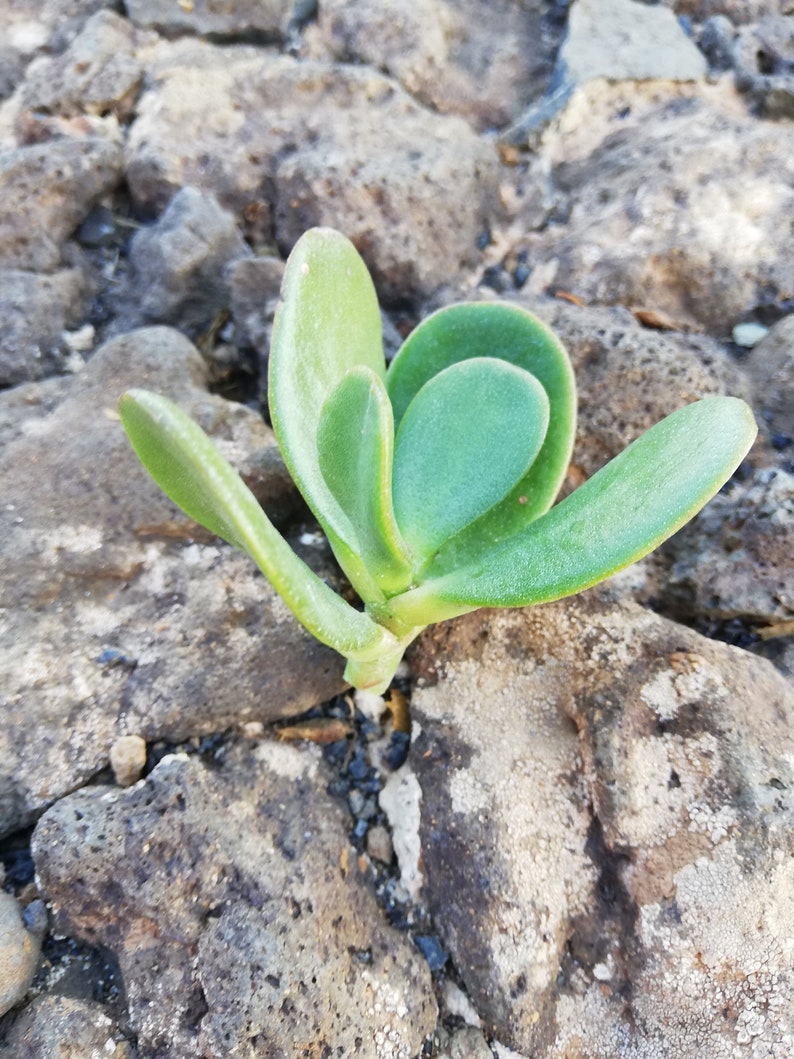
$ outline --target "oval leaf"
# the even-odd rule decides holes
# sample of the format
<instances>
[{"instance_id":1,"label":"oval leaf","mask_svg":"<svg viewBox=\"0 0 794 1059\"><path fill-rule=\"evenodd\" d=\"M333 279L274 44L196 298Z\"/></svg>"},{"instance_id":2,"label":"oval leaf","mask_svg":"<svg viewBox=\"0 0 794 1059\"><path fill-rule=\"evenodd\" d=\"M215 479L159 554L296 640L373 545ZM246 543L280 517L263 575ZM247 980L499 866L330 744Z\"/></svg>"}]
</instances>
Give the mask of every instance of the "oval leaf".
<instances>
[{"instance_id":1,"label":"oval leaf","mask_svg":"<svg viewBox=\"0 0 794 1059\"><path fill-rule=\"evenodd\" d=\"M202 430L187 415L166 398L139 389L123 394L119 406L122 424L140 460L159 486L190 518L249 554L301 623L318 639L350 658L367 661L394 650L395 638L363 613L358 612L327 586L294 552L265 515L252 493Z\"/></svg>"},{"instance_id":2,"label":"oval leaf","mask_svg":"<svg viewBox=\"0 0 794 1059\"><path fill-rule=\"evenodd\" d=\"M415 555L425 561L432 559L439 547L496 506L524 476L541 448L549 422L549 404L546 392L532 374L498 359L476 358L459 362L436 375L419 390L404 415L395 442L393 485L395 515L402 534Z\"/></svg>"},{"instance_id":3,"label":"oval leaf","mask_svg":"<svg viewBox=\"0 0 794 1059\"><path fill-rule=\"evenodd\" d=\"M335 230L311 229L298 241L288 259L282 286L282 301L275 318L269 365L269 400L272 423L288 469L326 534L345 572L364 600L383 598L360 555L360 542L351 522L328 487L319 467L317 433L323 405L350 369L363 364L381 378L385 376L380 315L375 291L367 269L351 242Z\"/></svg>"},{"instance_id":4,"label":"oval leaf","mask_svg":"<svg viewBox=\"0 0 794 1059\"><path fill-rule=\"evenodd\" d=\"M537 378L547 393L550 406L549 425L541 452L527 472L500 504L474 523L450 544L451 561L460 561L509 536L546 511L552 504L565 476L572 451L576 418L576 394L572 368L566 350L543 322L518 306L497 302L456 305L440 310L423 321L410 335L391 364L387 376L387 389L392 402L397 427L414 397L430 378L451 365L469 358L484 357L500 359L528 371Z\"/></svg>"},{"instance_id":5,"label":"oval leaf","mask_svg":"<svg viewBox=\"0 0 794 1059\"><path fill-rule=\"evenodd\" d=\"M389 602L398 620L418 624L445 619L484 606L520 606L542 603L576 593L604 579L650 552L692 518L730 477L751 446L758 430L747 404L729 396L704 399L679 410L649 430L566 499L514 537L458 569L445 568L442 563L429 567L427 583Z\"/></svg>"},{"instance_id":6,"label":"oval leaf","mask_svg":"<svg viewBox=\"0 0 794 1059\"><path fill-rule=\"evenodd\" d=\"M383 382L367 367L357 367L348 372L324 404L320 419L317 437L320 469L327 487L352 524L357 536L360 557L373 573L380 589L388 596L403 590L410 584L412 573L410 559L396 523L392 506L392 467L394 436L392 410Z\"/></svg>"}]
</instances>

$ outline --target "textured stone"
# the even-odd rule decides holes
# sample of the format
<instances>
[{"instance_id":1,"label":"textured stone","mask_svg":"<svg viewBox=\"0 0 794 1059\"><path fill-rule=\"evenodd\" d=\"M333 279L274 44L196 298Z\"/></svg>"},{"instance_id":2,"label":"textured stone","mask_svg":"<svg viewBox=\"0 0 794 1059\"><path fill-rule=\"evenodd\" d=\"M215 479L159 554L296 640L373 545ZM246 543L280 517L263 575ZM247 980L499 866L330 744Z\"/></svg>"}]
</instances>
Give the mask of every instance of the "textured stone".
<instances>
[{"instance_id":1,"label":"textured stone","mask_svg":"<svg viewBox=\"0 0 794 1059\"><path fill-rule=\"evenodd\" d=\"M83 268L63 269L50 275L11 269L0 269L0 386L16 385L21 382L38 379L63 369L67 352L62 336L64 329L78 324L88 307L93 286Z\"/></svg>"},{"instance_id":2,"label":"textured stone","mask_svg":"<svg viewBox=\"0 0 794 1059\"><path fill-rule=\"evenodd\" d=\"M346 838L347 820L343 810L323 796L328 777L320 767L319 753L265 742L257 747L236 746L211 770L194 759L170 757L157 766L144 783L126 792L89 788L59 802L39 823L33 843L37 869L60 927L111 949L118 958L141 1052L179 1059L186 1055L255 1057L264 1054L280 1059L306 1054L368 1055L375 1059L416 1056L435 1023L436 1009L426 965L405 937L386 925Z\"/></svg>"},{"instance_id":3,"label":"textured stone","mask_svg":"<svg viewBox=\"0 0 794 1059\"><path fill-rule=\"evenodd\" d=\"M0 734L0 832L19 829L49 803L107 765L110 746L119 735L177 739L219 730L250 719L269 720L305 709L341 690L341 660L306 634L245 556L210 537L178 512L141 469L123 433L115 410L118 397L129 386L146 386L178 400L209 432L276 518L293 504L272 434L255 412L205 392L206 367L189 341L170 329L151 327L113 341L97 352L50 414L36 405L3 451L0 622L0 666L4 719ZM9 397L24 420L26 405ZM20 469L35 467L35 483Z\"/></svg>"},{"instance_id":4,"label":"textured stone","mask_svg":"<svg viewBox=\"0 0 794 1059\"><path fill-rule=\"evenodd\" d=\"M112 11L99 11L88 20L77 37L63 53L54 57L42 57L33 61L28 68L20 94L19 105L22 112L33 111L70 116L83 113L102 114L112 113L122 118L129 116L142 80L143 68L135 55L136 35L131 24Z\"/></svg>"},{"instance_id":5,"label":"textured stone","mask_svg":"<svg viewBox=\"0 0 794 1059\"><path fill-rule=\"evenodd\" d=\"M359 246L384 294L391 297L430 292L478 258L477 240L494 205L496 160L492 147L458 118L435 115L416 104L392 80L365 68L295 60L250 48L221 48L188 41L162 46L152 58L150 86L141 98L128 143L128 180L135 199L143 209L159 209L175 189L188 183L213 192L224 206L247 216L265 204L272 205L275 234L281 248L288 250L307 227L319 224L339 227Z\"/></svg>"},{"instance_id":6,"label":"textured stone","mask_svg":"<svg viewBox=\"0 0 794 1059\"><path fill-rule=\"evenodd\" d=\"M288 26L296 0L237 0L233 3L220 4L211 0L196 0L183 4L174 3L169 0L126 0L126 10L131 20L137 25L155 29L166 33L187 32L215 38L279 39Z\"/></svg>"},{"instance_id":7,"label":"textured stone","mask_svg":"<svg viewBox=\"0 0 794 1059\"><path fill-rule=\"evenodd\" d=\"M231 294L223 271L229 262L250 256L251 252L244 241L231 214L220 206L214 196L186 186L176 193L165 210L154 225L140 230L133 236L129 253L129 270L126 288L119 297L121 320L115 324L127 330L131 324L160 323L178 324L183 330L194 331L207 327L221 310L228 309Z\"/></svg>"},{"instance_id":8,"label":"textured stone","mask_svg":"<svg viewBox=\"0 0 794 1059\"><path fill-rule=\"evenodd\" d=\"M318 24L307 31L312 53L329 54L339 60L365 62L394 76L409 93L439 112L460 114L481 129L498 127L515 117L520 109L545 90L563 22L536 0L518 5L505 0L489 3L485 19L481 0L420 0L409 5L397 0L327 0L319 6Z\"/></svg>"},{"instance_id":9,"label":"textured stone","mask_svg":"<svg viewBox=\"0 0 794 1059\"><path fill-rule=\"evenodd\" d=\"M792 1044L794 901L792 770L794 693L769 663L683 628L603 590L533 610L474 615L428 630L415 645L413 663L426 682L414 696L413 711L420 733L410 756L422 790L420 833L427 902L457 970L488 1032L509 1048L544 1059L616 1056L649 1059L720 1059L788 1055Z\"/></svg>"},{"instance_id":10,"label":"textured stone","mask_svg":"<svg viewBox=\"0 0 794 1059\"><path fill-rule=\"evenodd\" d=\"M65 996L50 995L37 998L19 1014L10 1029L4 1042L0 1039L0 1059L77 1059L77 1057L111 1059L133 1059L132 1047L100 1005Z\"/></svg>"},{"instance_id":11,"label":"textured stone","mask_svg":"<svg viewBox=\"0 0 794 1059\"><path fill-rule=\"evenodd\" d=\"M604 95L612 110L608 116L587 106L585 94L572 100L557 130L547 136L550 156L560 161L553 174L571 206L566 223L526 237L531 267L544 286L570 291L590 302L649 308L666 313L673 320L707 328L715 336L729 336L732 325L756 309L775 306L790 297L794 252L786 229L794 204L794 135L786 125L773 125L733 114L730 99L713 103L663 92L648 106L619 90Z\"/></svg>"},{"instance_id":12,"label":"textured stone","mask_svg":"<svg viewBox=\"0 0 794 1059\"><path fill-rule=\"evenodd\" d=\"M751 353L742 364L750 378L754 393L754 402L773 434L794 438L794 315L789 315L772 327L764 339L755 345Z\"/></svg>"},{"instance_id":13,"label":"textured stone","mask_svg":"<svg viewBox=\"0 0 794 1059\"><path fill-rule=\"evenodd\" d=\"M127 735L117 738L110 747L109 756L110 764L116 780L119 786L126 787L136 783L140 778L145 767L147 750L145 741L138 735Z\"/></svg>"},{"instance_id":14,"label":"textured stone","mask_svg":"<svg viewBox=\"0 0 794 1059\"><path fill-rule=\"evenodd\" d=\"M739 35L735 49L736 77L738 87L749 94L764 117L775 119L794 117L794 17L770 16L743 30Z\"/></svg>"},{"instance_id":15,"label":"textured stone","mask_svg":"<svg viewBox=\"0 0 794 1059\"><path fill-rule=\"evenodd\" d=\"M29 932L25 928L20 907L14 896L0 889L0 1017L7 1012L24 997L32 981L39 958L39 946Z\"/></svg>"},{"instance_id":16,"label":"textured stone","mask_svg":"<svg viewBox=\"0 0 794 1059\"><path fill-rule=\"evenodd\" d=\"M0 268L7 268L48 272L57 269L62 262L64 244L100 197L114 188L120 178L122 157L120 146L104 138L89 137L85 139L61 139L43 144L26 146L0 153Z\"/></svg>"},{"instance_id":17,"label":"textured stone","mask_svg":"<svg viewBox=\"0 0 794 1059\"><path fill-rule=\"evenodd\" d=\"M575 83L601 78L617 81L654 79L676 81L696 80L706 75L706 62L667 6L639 3L635 0L574 0L569 11L567 35L560 52L560 64L568 78Z\"/></svg>"}]
</instances>

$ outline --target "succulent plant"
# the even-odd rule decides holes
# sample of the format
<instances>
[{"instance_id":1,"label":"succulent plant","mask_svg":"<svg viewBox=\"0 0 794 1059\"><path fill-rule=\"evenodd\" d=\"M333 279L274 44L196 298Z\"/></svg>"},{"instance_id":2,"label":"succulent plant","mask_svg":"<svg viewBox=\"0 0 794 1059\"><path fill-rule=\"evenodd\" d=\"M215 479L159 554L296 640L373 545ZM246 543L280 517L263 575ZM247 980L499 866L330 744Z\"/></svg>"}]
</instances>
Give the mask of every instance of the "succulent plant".
<instances>
[{"instance_id":1,"label":"succulent plant","mask_svg":"<svg viewBox=\"0 0 794 1059\"><path fill-rule=\"evenodd\" d=\"M121 419L138 456L157 483L192 519L250 555L296 616L315 637L347 658L346 679L355 686L381 691L387 687L408 645L427 625L483 607L524 607L574 594L602 580L647 554L694 516L731 476L753 442L757 428L747 404L732 397L711 397L683 407L646 432L565 499L554 505L572 454L577 401L572 368L563 346L542 322L521 308L504 302L458 304L433 313L411 333L387 370L383 354L378 302L368 271L353 245L335 230L313 229L300 238L287 263L269 360L270 417L287 467L326 535L340 566L364 604L353 607L308 568L274 527L248 488L197 425L167 399L140 389L127 392L120 400Z\"/></svg>"}]
</instances>

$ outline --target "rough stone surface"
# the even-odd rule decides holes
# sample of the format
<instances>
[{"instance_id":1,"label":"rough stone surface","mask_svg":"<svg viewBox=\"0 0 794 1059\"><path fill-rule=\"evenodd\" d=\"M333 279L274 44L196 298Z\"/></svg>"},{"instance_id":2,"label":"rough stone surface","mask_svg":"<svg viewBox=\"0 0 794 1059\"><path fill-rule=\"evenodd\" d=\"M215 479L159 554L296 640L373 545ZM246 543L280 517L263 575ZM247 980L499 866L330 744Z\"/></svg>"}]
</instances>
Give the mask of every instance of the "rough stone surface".
<instances>
[{"instance_id":1,"label":"rough stone surface","mask_svg":"<svg viewBox=\"0 0 794 1059\"><path fill-rule=\"evenodd\" d=\"M0 889L0 1017L7 1012L24 997L34 976L39 957L39 945L25 927L20 907L15 897Z\"/></svg>"},{"instance_id":2,"label":"rough stone surface","mask_svg":"<svg viewBox=\"0 0 794 1059\"><path fill-rule=\"evenodd\" d=\"M88 305L94 287L83 268L70 268L48 275L13 269L0 269L0 387L41 378L63 369L67 352L62 336L64 329L78 324Z\"/></svg>"},{"instance_id":3,"label":"rough stone surface","mask_svg":"<svg viewBox=\"0 0 794 1059\"><path fill-rule=\"evenodd\" d=\"M317 29L308 30L313 53L328 53L338 60L364 62L395 77L409 93L442 113L460 113L479 128L499 127L512 119L525 104L544 90L559 39L560 24L546 4L531 2L518 5L502 0L488 4L487 19L479 0L421 0L408 5L396 0L329 0L319 6Z\"/></svg>"},{"instance_id":4,"label":"rough stone surface","mask_svg":"<svg viewBox=\"0 0 794 1059\"><path fill-rule=\"evenodd\" d=\"M101 115L112 113L122 118L129 116L142 80L143 69L135 54L136 34L130 23L113 12L104 10L92 16L66 51L55 57L42 57L33 61L27 70L20 94L19 106L22 112L33 111L70 116L86 113Z\"/></svg>"},{"instance_id":5,"label":"rough stone surface","mask_svg":"<svg viewBox=\"0 0 794 1059\"><path fill-rule=\"evenodd\" d=\"M219 4L210 0L193 0L189 3L177 4L167 0L126 0L126 11L136 25L157 29L166 33L187 32L202 36L221 38L278 39L286 29L292 16L295 0L237 0L233 3Z\"/></svg>"},{"instance_id":6,"label":"rough stone surface","mask_svg":"<svg viewBox=\"0 0 794 1059\"><path fill-rule=\"evenodd\" d=\"M160 323L178 324L187 331L206 328L217 314L229 307L230 291L223 272L230 261L249 256L251 252L242 238L233 216L219 205L214 196L186 186L176 193L156 223L137 232L130 243L128 285L120 295L121 312L115 326L129 330L125 315L137 317L131 324Z\"/></svg>"},{"instance_id":7,"label":"rough stone surface","mask_svg":"<svg viewBox=\"0 0 794 1059\"><path fill-rule=\"evenodd\" d=\"M617 81L655 79L673 81L697 80L706 74L706 61L667 6L639 3L635 0L574 0L569 12L568 32L560 53L560 62L568 78L577 83L600 78Z\"/></svg>"},{"instance_id":8,"label":"rough stone surface","mask_svg":"<svg viewBox=\"0 0 794 1059\"><path fill-rule=\"evenodd\" d=\"M534 610L474 615L424 633L412 661L428 683L414 696L414 714L420 730L411 760L422 788L421 835L426 896L445 943L484 1024L504 1046L545 1059L616 1056L691 1059L789 1054L792 1044L794 882L792 840L793 691L767 662L713 641L602 591Z\"/></svg>"},{"instance_id":9,"label":"rough stone surface","mask_svg":"<svg viewBox=\"0 0 794 1059\"><path fill-rule=\"evenodd\" d=\"M211 770L194 759L172 757L162 762L143 784L127 792L88 788L58 803L39 823L34 841L37 869L61 927L112 949L121 967L133 1022L143 1054L180 1058L186 1055L255 1057L264 1053L281 1059L304 1054L368 1055L375 1059L416 1056L436 1022L427 966L405 937L385 925L347 841L345 812L323 796L327 780L316 753L267 742L258 747L234 747L221 766Z\"/></svg>"},{"instance_id":10,"label":"rough stone surface","mask_svg":"<svg viewBox=\"0 0 794 1059\"><path fill-rule=\"evenodd\" d=\"M767 335L755 346L743 365L750 378L754 393L754 402L773 434L794 438L794 315L789 315L771 328Z\"/></svg>"},{"instance_id":11,"label":"rough stone surface","mask_svg":"<svg viewBox=\"0 0 794 1059\"><path fill-rule=\"evenodd\" d=\"M794 17L773 16L762 19L758 24L745 28L739 35L735 49L736 78L738 87L747 92L765 117L773 119L794 118Z\"/></svg>"},{"instance_id":12,"label":"rough stone surface","mask_svg":"<svg viewBox=\"0 0 794 1059\"><path fill-rule=\"evenodd\" d=\"M87 1059L134 1059L135 1053L101 1005L65 996L51 995L36 998L14 1021L4 1041L0 1040L0 1059Z\"/></svg>"},{"instance_id":13,"label":"rough stone surface","mask_svg":"<svg viewBox=\"0 0 794 1059\"><path fill-rule=\"evenodd\" d=\"M222 204L237 212L271 202L276 237L281 247L289 248L307 227L318 224L338 226L359 246L384 294L429 293L477 257L477 239L484 227L495 197L495 156L490 145L477 137L460 118L434 115L417 105L393 81L368 69L298 61L248 48L224 49L188 41L162 47L153 61L151 87L142 96L128 142L128 177L134 197L142 208L158 209L177 187L189 184L213 190Z\"/></svg>"},{"instance_id":14,"label":"rough stone surface","mask_svg":"<svg viewBox=\"0 0 794 1059\"><path fill-rule=\"evenodd\" d=\"M146 763L146 756L147 750L145 741L138 735L125 735L116 739L110 748L109 754L110 764L117 783L123 787L130 786L138 781L143 773Z\"/></svg>"},{"instance_id":15,"label":"rough stone surface","mask_svg":"<svg viewBox=\"0 0 794 1059\"><path fill-rule=\"evenodd\" d=\"M64 243L89 212L92 205L104 194L114 188L120 177L122 157L120 145L103 138L89 137L85 139L64 139L0 152L0 268L7 268L48 272L57 269L62 262Z\"/></svg>"},{"instance_id":16,"label":"rough stone surface","mask_svg":"<svg viewBox=\"0 0 794 1059\"><path fill-rule=\"evenodd\" d=\"M748 480L719 495L669 543L666 550L673 558L667 595L681 614L700 615L713 620L739 619L762 626L794 620L794 476L778 469L762 469Z\"/></svg>"},{"instance_id":17,"label":"rough stone surface","mask_svg":"<svg viewBox=\"0 0 794 1059\"><path fill-rule=\"evenodd\" d=\"M755 22L767 15L787 13L785 9L791 6L791 0L672 0L671 6L677 14L687 16L698 22L702 22L713 16L721 15L727 17L735 25Z\"/></svg>"},{"instance_id":18,"label":"rough stone surface","mask_svg":"<svg viewBox=\"0 0 794 1059\"><path fill-rule=\"evenodd\" d=\"M38 811L106 765L111 744L120 735L178 739L252 719L267 720L305 709L341 689L341 660L306 635L246 557L201 532L172 506L142 471L122 431L115 408L120 393L139 384L177 399L213 436L275 516L290 505L272 434L255 412L206 394L204 363L188 341L172 330L152 327L112 341L96 354L49 415L34 406L32 416L17 425L18 437L4 447L0 616L0 664L4 719L0 735L0 832L22 827ZM36 467L37 489L31 490L21 468Z\"/></svg>"},{"instance_id":19,"label":"rough stone surface","mask_svg":"<svg viewBox=\"0 0 794 1059\"><path fill-rule=\"evenodd\" d=\"M794 201L794 134L788 126L747 120L700 98L662 95L657 105L613 112L605 124L582 108L584 95L571 103L559 129L550 136L549 150L561 160L554 177L570 198L567 223L525 238L533 268L546 287L568 290L590 302L653 308L680 322L707 327L715 336L727 336L733 324L759 307L775 307L790 297L794 254L787 232ZM582 155L576 158L566 146L581 121L590 126L581 138ZM617 106L621 95L605 94Z\"/></svg>"}]
</instances>

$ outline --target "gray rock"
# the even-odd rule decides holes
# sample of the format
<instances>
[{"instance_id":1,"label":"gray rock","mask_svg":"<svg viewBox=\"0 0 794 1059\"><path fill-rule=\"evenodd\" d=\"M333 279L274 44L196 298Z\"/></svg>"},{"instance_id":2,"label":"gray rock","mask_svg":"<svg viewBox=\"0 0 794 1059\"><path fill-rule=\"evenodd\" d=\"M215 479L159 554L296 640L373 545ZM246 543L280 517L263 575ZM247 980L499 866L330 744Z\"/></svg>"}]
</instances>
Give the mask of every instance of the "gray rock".
<instances>
[{"instance_id":1,"label":"gray rock","mask_svg":"<svg viewBox=\"0 0 794 1059\"><path fill-rule=\"evenodd\" d=\"M194 0L189 4L181 5L165 0L126 0L126 9L130 18L136 25L156 29L164 33L187 32L214 38L242 38L254 41L263 39L278 40L283 36L292 16L295 0L237 0L232 4L218 4L208 0Z\"/></svg>"},{"instance_id":2,"label":"gray rock","mask_svg":"<svg viewBox=\"0 0 794 1059\"><path fill-rule=\"evenodd\" d=\"M762 340L756 344L743 365L750 378L754 393L755 402L772 433L794 438L794 315L789 315L773 326Z\"/></svg>"},{"instance_id":3,"label":"gray rock","mask_svg":"<svg viewBox=\"0 0 794 1059\"><path fill-rule=\"evenodd\" d=\"M33 841L37 870L61 928L113 950L121 967L132 1021L142 1053L178 1059L186 1055L252 1057L265 1053L283 1059L309 1052L354 1055L365 1040L373 1057L416 1056L435 1024L436 1008L427 967L407 939L386 925L346 838L348 819L339 805L327 801L319 751L267 743L233 747L220 766L210 769L193 759L171 757L160 763L143 784L128 791L88 788L60 802L41 819Z\"/></svg>"},{"instance_id":4,"label":"gray rock","mask_svg":"<svg viewBox=\"0 0 794 1059\"><path fill-rule=\"evenodd\" d=\"M87 309L94 287L83 268L70 268L47 275L12 269L0 269L0 386L8 386L50 375L64 368L67 351L62 337L63 329L77 325Z\"/></svg>"},{"instance_id":5,"label":"gray rock","mask_svg":"<svg viewBox=\"0 0 794 1059\"><path fill-rule=\"evenodd\" d=\"M284 263L281 259L270 256L240 258L229 263L225 275L229 290L232 318L235 330L235 342L239 349L253 349L263 358L268 354L274 314L279 300Z\"/></svg>"},{"instance_id":6,"label":"gray rock","mask_svg":"<svg viewBox=\"0 0 794 1059\"><path fill-rule=\"evenodd\" d=\"M142 79L142 67L135 55L137 35L130 23L113 12L104 10L98 12L89 19L64 53L54 57L42 57L33 61L27 69L19 100L21 112L33 111L70 116L85 113L103 115L111 112L121 118L129 117Z\"/></svg>"},{"instance_id":7,"label":"gray rock","mask_svg":"<svg viewBox=\"0 0 794 1059\"><path fill-rule=\"evenodd\" d=\"M483 19L480 0L423 0L407 5L397 0L328 0L320 5L317 26L307 29L311 54L329 55L339 60L364 62L395 77L409 93L439 112L460 114L480 129L498 127L513 119L526 104L545 90L562 27L549 16L548 5L534 1L517 5L506 0L488 4L488 19Z\"/></svg>"},{"instance_id":8,"label":"gray rock","mask_svg":"<svg viewBox=\"0 0 794 1059\"><path fill-rule=\"evenodd\" d=\"M143 385L176 399L209 431L271 513L283 512L293 503L271 432L253 411L205 392L206 367L190 342L173 330L151 327L114 340L98 351L51 412L33 405L26 421L26 404L5 393L22 420L3 452L0 563L0 681L4 698L4 723L0 731L0 833L18 829L54 800L107 765L110 746L119 735L136 734L148 741L214 732L251 719L265 721L303 710L341 690L341 659L305 634L247 558L210 537L179 513L146 476L126 441L115 410L118 397L126 388ZM322 551L318 553L321 575L334 578Z\"/></svg>"},{"instance_id":9,"label":"gray rock","mask_svg":"<svg viewBox=\"0 0 794 1059\"><path fill-rule=\"evenodd\" d=\"M671 5L677 14L688 16L695 22L703 22L713 16L725 16L736 26L755 22L767 15L783 13L787 13L785 9L791 6L791 0L674 0Z\"/></svg>"},{"instance_id":10,"label":"gray rock","mask_svg":"<svg viewBox=\"0 0 794 1059\"><path fill-rule=\"evenodd\" d=\"M699 37L699 47L706 57L712 70L716 72L721 72L733 68L735 61L735 46L737 34L733 24L725 15L714 15L705 22Z\"/></svg>"},{"instance_id":11,"label":"gray rock","mask_svg":"<svg viewBox=\"0 0 794 1059\"><path fill-rule=\"evenodd\" d=\"M794 621L794 476L778 469L762 469L748 480L715 497L699 516L670 541L666 550L673 560L666 594L680 614L722 621L736 619L762 626Z\"/></svg>"},{"instance_id":12,"label":"gray rock","mask_svg":"<svg viewBox=\"0 0 794 1059\"><path fill-rule=\"evenodd\" d=\"M771 119L794 118L794 17L770 16L742 31L737 42L735 56L737 85L755 102L763 116Z\"/></svg>"},{"instance_id":13,"label":"gray rock","mask_svg":"<svg viewBox=\"0 0 794 1059\"><path fill-rule=\"evenodd\" d=\"M786 1055L791 1043L791 1007L794 996L790 938L794 936L792 690L767 661L712 641L602 590L533 610L472 615L425 632L413 652L413 663L424 681L413 698L413 715L421 731L410 756L422 790L420 835L426 899L457 970L488 1032L509 1047L541 1059L571 1055L682 1059Z\"/></svg>"},{"instance_id":14,"label":"gray rock","mask_svg":"<svg viewBox=\"0 0 794 1059\"><path fill-rule=\"evenodd\" d=\"M62 264L64 244L100 197L114 188L121 176L122 158L120 146L104 138L91 137L84 139L62 139L0 152L0 268L50 272Z\"/></svg>"},{"instance_id":15,"label":"gray rock","mask_svg":"<svg viewBox=\"0 0 794 1059\"><path fill-rule=\"evenodd\" d=\"M20 907L14 896L0 889L0 1016L5 1014L24 997L33 979L40 954L39 944L25 927Z\"/></svg>"},{"instance_id":16,"label":"gray rock","mask_svg":"<svg viewBox=\"0 0 794 1059\"><path fill-rule=\"evenodd\" d=\"M221 204L238 214L264 201L272 201L276 238L285 251L308 226L323 224L339 227L359 246L385 296L399 296L432 291L478 258L477 239L495 202L496 158L491 145L476 136L462 119L435 115L417 105L391 80L364 68L298 61L250 48L226 49L185 41L161 47L151 59L149 88L141 98L128 143L128 180L137 203L144 209L160 208L175 189L188 183L215 193Z\"/></svg>"},{"instance_id":17,"label":"gray rock","mask_svg":"<svg viewBox=\"0 0 794 1059\"><path fill-rule=\"evenodd\" d=\"M0 1040L0 1059L70 1059L99 1056L105 1059L134 1059L133 1048L100 1005L71 997L57 995L39 996L16 1017L3 1044Z\"/></svg>"},{"instance_id":18,"label":"gray rock","mask_svg":"<svg viewBox=\"0 0 794 1059\"><path fill-rule=\"evenodd\" d=\"M54 51L62 51L79 32L86 20L97 11L107 6L107 0L14 0L13 5L7 5L3 12L4 24L4 44L26 58L45 48Z\"/></svg>"},{"instance_id":19,"label":"gray rock","mask_svg":"<svg viewBox=\"0 0 794 1059\"><path fill-rule=\"evenodd\" d=\"M251 252L240 234L232 214L222 208L214 196L186 186L176 193L156 223L135 233L130 246L127 283L119 296L121 321L115 323L122 330L130 330L130 324L171 323L191 332L206 329L219 312L229 308L231 294L223 272L230 261L250 256Z\"/></svg>"},{"instance_id":20,"label":"gray rock","mask_svg":"<svg viewBox=\"0 0 794 1059\"><path fill-rule=\"evenodd\" d=\"M630 0L574 0L569 11L567 36L560 51L560 63L568 80L578 84L600 78L614 81L629 80L649 80L688 81L701 79L706 73L706 62L696 46L687 36L672 11L664 5L650 5Z\"/></svg>"},{"instance_id":21,"label":"gray rock","mask_svg":"<svg viewBox=\"0 0 794 1059\"><path fill-rule=\"evenodd\" d=\"M665 91L645 96L638 90L628 93L617 86L573 97L558 128L547 136L545 149L557 164L553 175L571 204L567 221L524 239L534 270L529 285L541 278L544 286L569 291L589 302L655 309L683 325L706 327L712 335L728 337L734 323L752 314L754 309L787 298L794 265L794 249L786 229L794 204L794 133L785 125L764 123L730 113L735 101L714 91L714 103Z\"/></svg>"}]
</instances>

